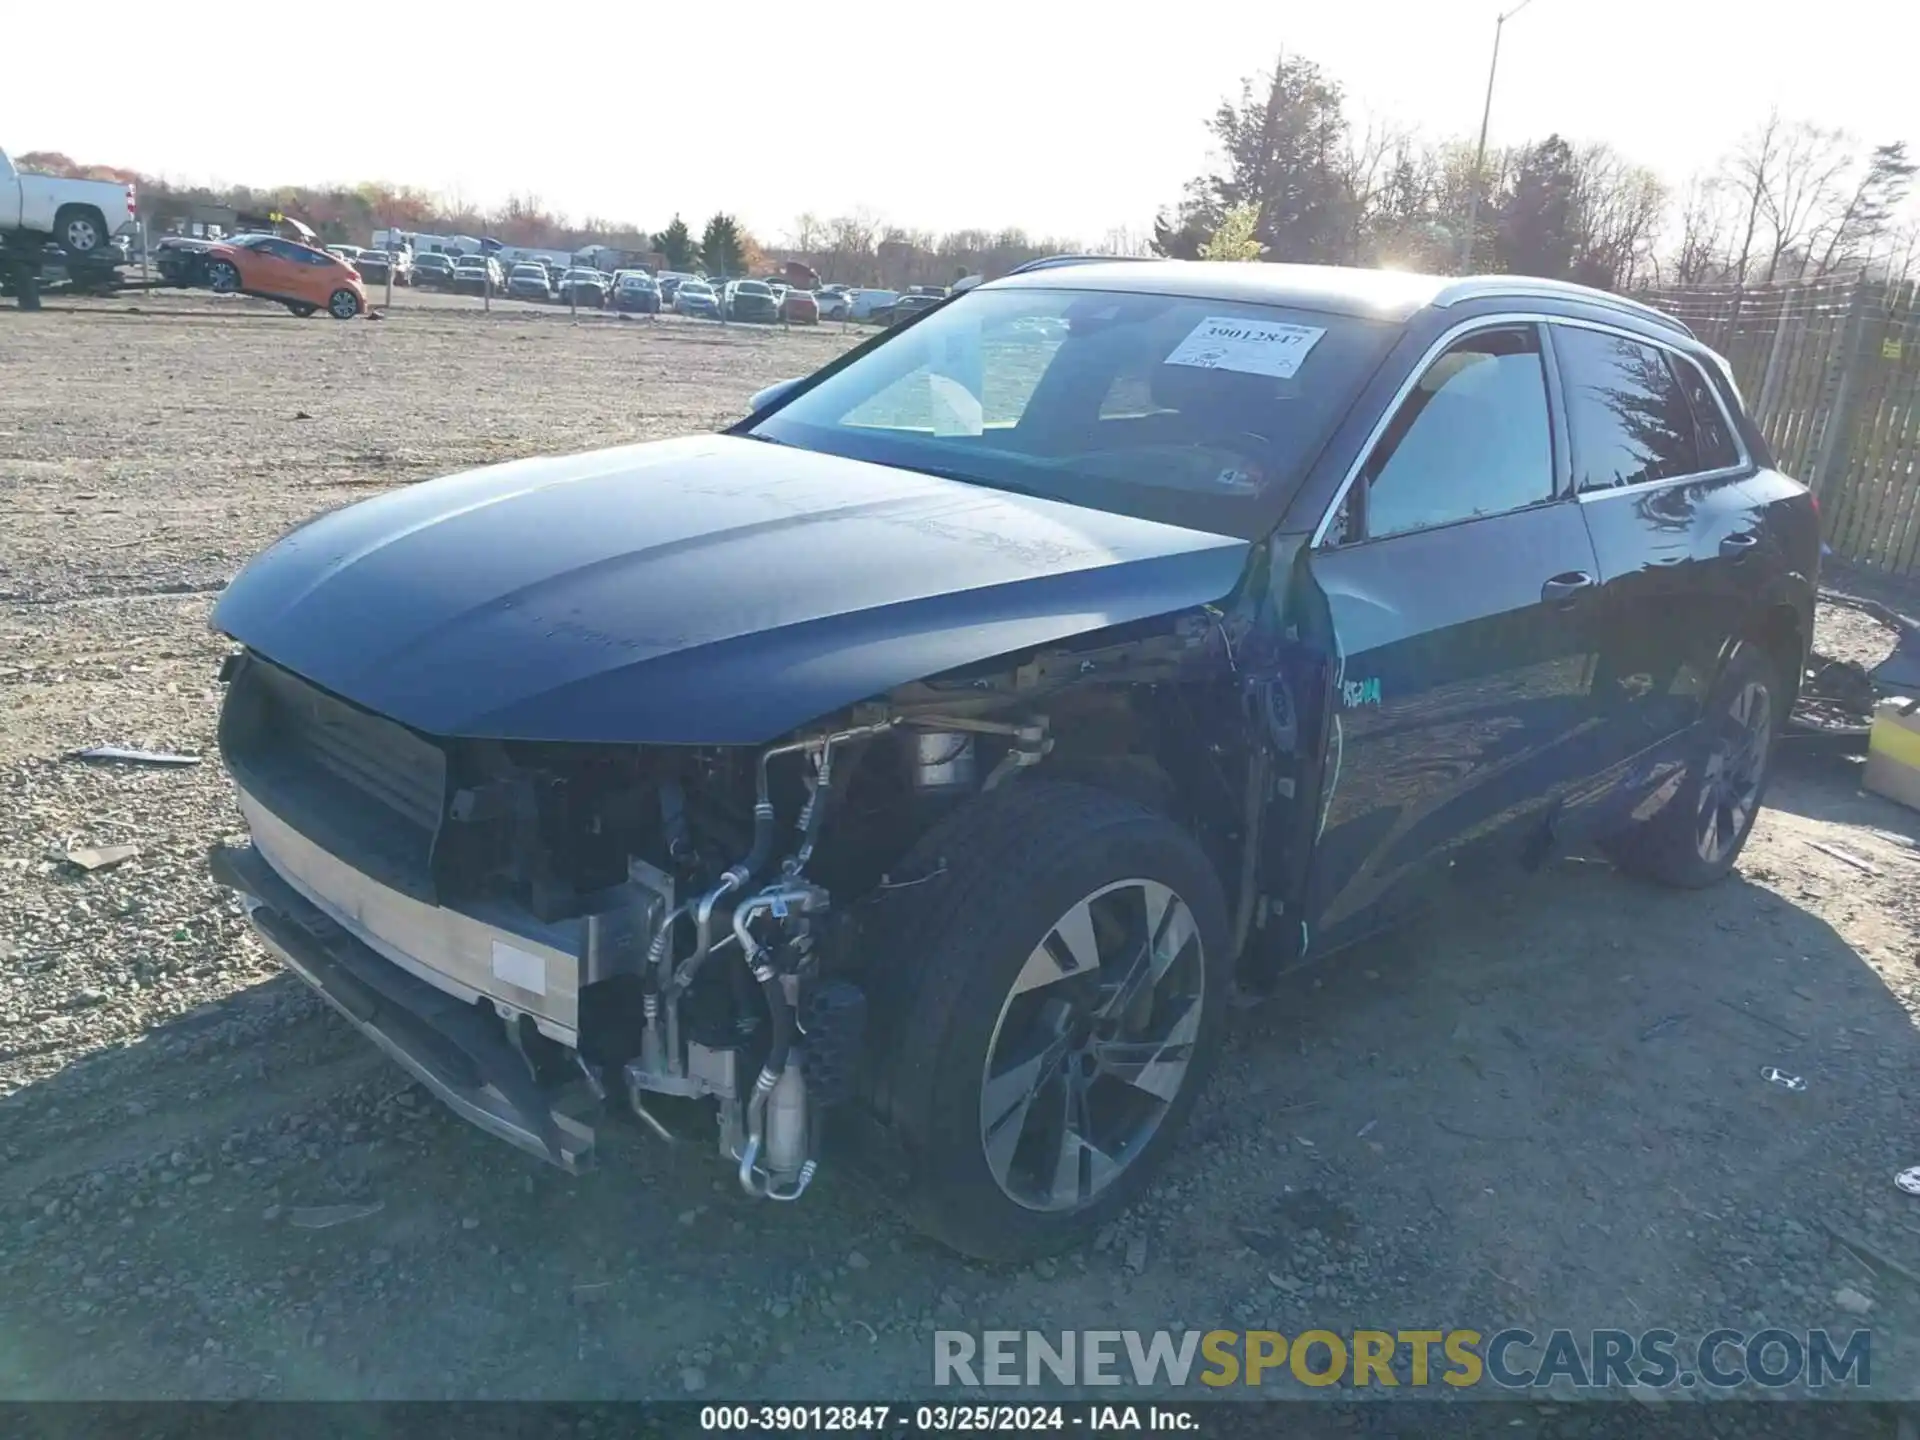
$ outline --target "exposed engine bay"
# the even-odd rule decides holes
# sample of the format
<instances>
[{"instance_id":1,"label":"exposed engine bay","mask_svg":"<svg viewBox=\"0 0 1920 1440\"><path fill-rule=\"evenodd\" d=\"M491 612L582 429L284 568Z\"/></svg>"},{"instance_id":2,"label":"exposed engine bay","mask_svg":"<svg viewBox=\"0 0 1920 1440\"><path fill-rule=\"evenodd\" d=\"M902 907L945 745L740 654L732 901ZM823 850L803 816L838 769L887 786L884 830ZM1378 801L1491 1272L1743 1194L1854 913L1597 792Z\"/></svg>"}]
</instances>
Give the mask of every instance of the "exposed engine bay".
<instances>
[{"instance_id":1,"label":"exposed engine bay","mask_svg":"<svg viewBox=\"0 0 1920 1440\"><path fill-rule=\"evenodd\" d=\"M220 743L253 835L253 847L215 870L248 898L258 929L327 998L472 1120L572 1170L592 1158L586 1110L616 1102L658 1137L681 1140L707 1126L748 1195L797 1200L817 1173L826 1113L855 1098L867 1039L871 967L896 958L863 954L858 912L864 900L917 880L888 869L944 812L1035 767L1100 766L1150 799L1186 795L1207 810L1227 873L1252 874L1252 835L1241 828L1250 778L1240 733L1207 728L1242 707L1191 705L1195 669L1215 670L1226 651L1218 624L1202 615L1192 623L915 686L766 747L612 746L430 738L350 705L250 653L230 661ZM469 1093L421 1064L420 1024L454 1036ZM302 961L303 928L320 935L355 977ZM1168 773L1155 756L1198 756L1201 774ZM389 1019L369 1018L368 989L387 991ZM320 912L276 932L276 915Z\"/></svg>"}]
</instances>

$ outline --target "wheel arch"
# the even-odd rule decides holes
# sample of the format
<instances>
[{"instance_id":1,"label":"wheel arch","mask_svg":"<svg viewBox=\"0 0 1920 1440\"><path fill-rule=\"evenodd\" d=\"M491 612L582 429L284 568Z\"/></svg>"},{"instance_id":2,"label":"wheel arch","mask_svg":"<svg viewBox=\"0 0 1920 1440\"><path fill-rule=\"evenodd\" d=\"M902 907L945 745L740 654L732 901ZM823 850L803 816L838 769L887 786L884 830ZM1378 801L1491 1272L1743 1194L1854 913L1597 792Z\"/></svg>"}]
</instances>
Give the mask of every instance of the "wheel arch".
<instances>
[{"instance_id":1,"label":"wheel arch","mask_svg":"<svg viewBox=\"0 0 1920 1440\"><path fill-rule=\"evenodd\" d=\"M1749 637L1763 648L1773 663L1776 675L1785 688L1780 708L1783 717L1796 704L1812 637L1798 610L1783 601L1769 607L1757 617Z\"/></svg>"}]
</instances>

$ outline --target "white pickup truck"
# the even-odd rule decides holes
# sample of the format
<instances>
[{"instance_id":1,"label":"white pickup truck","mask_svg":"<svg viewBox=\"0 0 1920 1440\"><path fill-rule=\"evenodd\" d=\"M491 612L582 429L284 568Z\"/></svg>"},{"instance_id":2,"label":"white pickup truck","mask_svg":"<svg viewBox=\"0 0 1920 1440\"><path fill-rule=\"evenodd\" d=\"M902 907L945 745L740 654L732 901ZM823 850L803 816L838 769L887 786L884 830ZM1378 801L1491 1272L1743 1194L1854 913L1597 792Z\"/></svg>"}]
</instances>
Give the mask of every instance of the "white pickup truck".
<instances>
[{"instance_id":1,"label":"white pickup truck","mask_svg":"<svg viewBox=\"0 0 1920 1440\"><path fill-rule=\"evenodd\" d=\"M0 237L9 240L37 237L50 238L72 256L91 255L107 246L113 234L135 214L135 191L133 185L114 182L66 179L18 171L4 151L0 151Z\"/></svg>"}]
</instances>

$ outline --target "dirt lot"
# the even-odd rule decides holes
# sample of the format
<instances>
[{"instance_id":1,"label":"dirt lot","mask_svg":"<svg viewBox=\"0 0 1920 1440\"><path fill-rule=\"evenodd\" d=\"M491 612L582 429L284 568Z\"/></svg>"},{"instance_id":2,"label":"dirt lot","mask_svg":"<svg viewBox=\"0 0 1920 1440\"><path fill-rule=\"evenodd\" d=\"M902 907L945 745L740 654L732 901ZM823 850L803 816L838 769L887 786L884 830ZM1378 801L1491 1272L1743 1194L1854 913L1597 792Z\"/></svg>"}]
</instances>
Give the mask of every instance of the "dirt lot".
<instances>
[{"instance_id":1,"label":"dirt lot","mask_svg":"<svg viewBox=\"0 0 1920 1440\"><path fill-rule=\"evenodd\" d=\"M1920 1394L1920 1208L1890 1177L1919 1158L1920 828L1914 815L1862 794L1845 761L1788 763L1736 878L1704 895L1657 893L1578 857L1458 898L1434 923L1344 958L1273 1004L1237 1014L1229 1052L1174 1168L1143 1208L1087 1251L1015 1271L967 1264L921 1241L831 1169L797 1207L748 1203L708 1155L631 1143L620 1164L576 1181L524 1158L449 1117L266 960L200 857L238 822L216 763L175 770L83 766L62 754L101 741L212 755L220 642L205 629L210 598L245 558L302 518L384 487L502 458L695 431L736 415L754 388L821 363L849 340L836 329L788 333L403 303L382 323L299 322L268 306L199 298L55 304L36 317L0 309L0 1152L0 1395L349 1397L857 1396L925 1391L934 1327L1595 1328L1853 1328L1870 1305L1875 1394ZM1887 635L1857 611L1823 616L1825 645L1870 659ZM87 874L58 859L70 844L139 846L134 859ZM1805 1079L1803 1091L1762 1080L1767 1065Z\"/></svg>"}]
</instances>

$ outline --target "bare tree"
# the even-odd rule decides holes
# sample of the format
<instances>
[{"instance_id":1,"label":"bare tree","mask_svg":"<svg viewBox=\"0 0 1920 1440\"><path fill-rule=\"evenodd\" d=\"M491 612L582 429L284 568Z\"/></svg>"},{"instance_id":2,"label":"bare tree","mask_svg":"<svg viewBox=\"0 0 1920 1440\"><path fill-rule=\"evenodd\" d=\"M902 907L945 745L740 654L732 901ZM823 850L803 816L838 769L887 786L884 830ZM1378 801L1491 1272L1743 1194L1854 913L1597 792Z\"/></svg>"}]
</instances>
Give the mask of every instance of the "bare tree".
<instances>
[{"instance_id":1,"label":"bare tree","mask_svg":"<svg viewBox=\"0 0 1920 1440\"><path fill-rule=\"evenodd\" d=\"M1132 226L1123 225L1109 228L1095 249L1094 253L1135 258L1152 254L1150 234Z\"/></svg>"},{"instance_id":2,"label":"bare tree","mask_svg":"<svg viewBox=\"0 0 1920 1440\"><path fill-rule=\"evenodd\" d=\"M1738 249L1729 256L1729 268L1734 279L1741 284L1747 280L1757 237L1781 163L1783 121L1775 110L1770 112L1766 120L1742 141L1729 161L1727 183L1740 200L1744 215L1739 231Z\"/></svg>"},{"instance_id":3,"label":"bare tree","mask_svg":"<svg viewBox=\"0 0 1920 1440\"><path fill-rule=\"evenodd\" d=\"M1904 141L1875 147L1832 226L1816 272L1825 275L1838 266L1861 260L1863 250L1869 259L1875 242L1884 236L1920 167L1908 159Z\"/></svg>"},{"instance_id":4,"label":"bare tree","mask_svg":"<svg viewBox=\"0 0 1920 1440\"><path fill-rule=\"evenodd\" d=\"M787 246L810 263L816 258L825 247L829 232L828 224L810 212L803 212L794 219L786 240Z\"/></svg>"},{"instance_id":5,"label":"bare tree","mask_svg":"<svg viewBox=\"0 0 1920 1440\"><path fill-rule=\"evenodd\" d=\"M1574 246L1573 279L1609 289L1631 287L1650 264L1652 250L1667 204L1667 189L1648 168L1626 161L1605 144L1592 144L1573 155L1572 229Z\"/></svg>"},{"instance_id":6,"label":"bare tree","mask_svg":"<svg viewBox=\"0 0 1920 1440\"><path fill-rule=\"evenodd\" d=\"M1805 274L1806 258L1823 230L1832 225L1845 203L1844 178L1853 163L1848 135L1800 121L1783 129L1770 183L1762 191L1762 209L1773 232L1765 279L1770 283L1776 276L1783 258L1796 251L1801 257L1800 273Z\"/></svg>"},{"instance_id":7,"label":"bare tree","mask_svg":"<svg viewBox=\"0 0 1920 1440\"><path fill-rule=\"evenodd\" d=\"M1680 285L1697 285L1728 278L1733 262L1728 248L1730 231L1737 222L1731 207L1738 200L1732 185L1725 177L1696 175L1690 179L1681 197L1679 216L1679 241L1673 264L1673 282Z\"/></svg>"}]
</instances>

